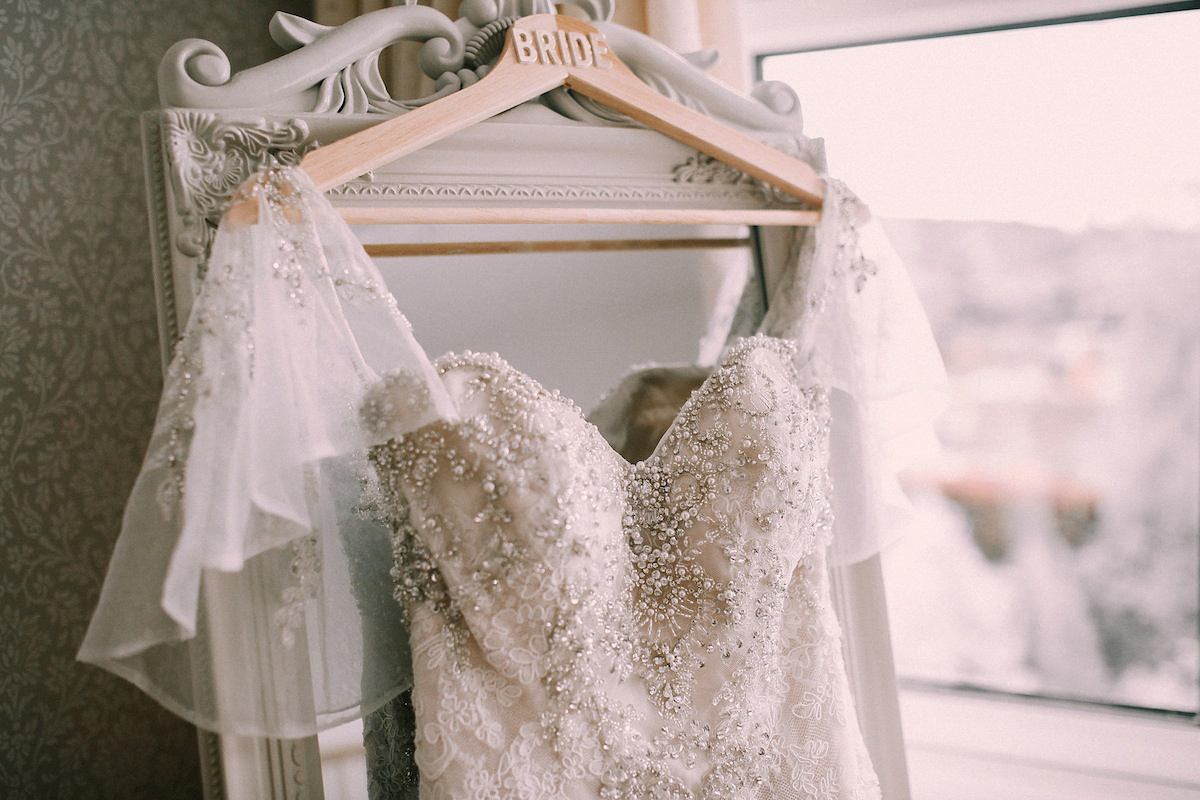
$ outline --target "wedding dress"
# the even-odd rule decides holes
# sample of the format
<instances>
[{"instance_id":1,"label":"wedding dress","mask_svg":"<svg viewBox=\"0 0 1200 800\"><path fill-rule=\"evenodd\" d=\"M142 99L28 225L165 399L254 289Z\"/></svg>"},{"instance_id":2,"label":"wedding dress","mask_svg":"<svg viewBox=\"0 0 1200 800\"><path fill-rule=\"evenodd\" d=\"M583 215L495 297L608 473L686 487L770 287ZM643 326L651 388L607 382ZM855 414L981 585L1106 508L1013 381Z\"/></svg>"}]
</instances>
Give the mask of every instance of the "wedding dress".
<instances>
[{"instance_id":1,"label":"wedding dress","mask_svg":"<svg viewBox=\"0 0 1200 800\"><path fill-rule=\"evenodd\" d=\"M828 400L825 391L802 385L794 365L794 345L787 340L758 337L740 340L693 393L650 456L634 465L623 459L573 405L494 356L450 356L437 362L461 419L431 425L375 448L373 455L395 531L397 593L410 611L418 766L429 797L462 798L865 798L879 794L854 715L841 657L839 628L832 609L824 554L830 531L827 461ZM371 424L387 424L374 410L395 405L385 388L368 401Z\"/></svg>"},{"instance_id":2,"label":"wedding dress","mask_svg":"<svg viewBox=\"0 0 1200 800\"><path fill-rule=\"evenodd\" d=\"M941 364L912 289L853 194L832 181L819 229L792 231L771 307L751 337L736 329L713 369L653 369L626 380L589 420L572 402L492 355L425 356L361 246L300 170L273 166L245 194L257 200L257 224L222 223L197 303L169 374L155 433L81 657L124 675L197 725L243 735L301 736L352 717L391 714L391 734L411 727L422 798L877 798L880 792L855 718L829 586L827 555L844 564L877 552L890 535L887 520L901 504L895 465L928 431L932 396L941 390ZM411 687L411 720L397 722L390 698ZM413 777L406 751L392 765Z\"/></svg>"}]
</instances>

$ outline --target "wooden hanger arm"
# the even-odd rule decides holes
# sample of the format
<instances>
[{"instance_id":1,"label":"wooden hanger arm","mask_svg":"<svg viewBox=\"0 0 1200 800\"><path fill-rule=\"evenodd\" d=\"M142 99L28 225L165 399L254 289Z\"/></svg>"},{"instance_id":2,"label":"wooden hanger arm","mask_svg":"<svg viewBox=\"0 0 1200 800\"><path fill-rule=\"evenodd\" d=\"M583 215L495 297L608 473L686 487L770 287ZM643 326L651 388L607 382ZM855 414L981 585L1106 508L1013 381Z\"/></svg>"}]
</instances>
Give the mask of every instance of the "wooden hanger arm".
<instances>
[{"instance_id":1,"label":"wooden hanger arm","mask_svg":"<svg viewBox=\"0 0 1200 800\"><path fill-rule=\"evenodd\" d=\"M566 68L537 65L530 69L495 71L471 86L309 153L302 159L301 166L310 176L318 190L324 192L481 121L488 119L563 84L566 78Z\"/></svg>"},{"instance_id":2,"label":"wooden hanger arm","mask_svg":"<svg viewBox=\"0 0 1200 800\"><path fill-rule=\"evenodd\" d=\"M749 137L705 115L671 100L647 85L623 65L614 60L612 69L568 68L567 86L654 129L776 187L819 208L824 196L824 182L808 164Z\"/></svg>"}]
</instances>

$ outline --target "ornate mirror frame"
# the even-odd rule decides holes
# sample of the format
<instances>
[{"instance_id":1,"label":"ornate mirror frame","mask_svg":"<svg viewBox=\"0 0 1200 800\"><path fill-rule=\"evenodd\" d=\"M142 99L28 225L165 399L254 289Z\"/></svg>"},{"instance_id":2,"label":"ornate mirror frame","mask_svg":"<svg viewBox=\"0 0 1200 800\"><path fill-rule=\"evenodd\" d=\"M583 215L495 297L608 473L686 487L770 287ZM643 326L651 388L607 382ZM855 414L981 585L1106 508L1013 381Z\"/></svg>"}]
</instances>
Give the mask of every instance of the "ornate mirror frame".
<instances>
[{"instance_id":1,"label":"ornate mirror frame","mask_svg":"<svg viewBox=\"0 0 1200 800\"><path fill-rule=\"evenodd\" d=\"M162 356L165 367L203 273L207 250L223 209L238 186L268 159L295 163L305 152L469 85L486 69L485 57L512 17L554 10L541 0L463 0L457 21L426 7L404 5L373 12L333 29L279 13L269 26L272 38L288 52L275 60L231 76L228 59L214 44L194 39L178 42L164 57L158 76L162 109L143 114L142 127ZM468 129L341 186L330 194L335 205L464 206L759 208L778 203L777 195L743 174L656 133L624 125L624 119L591 102L556 89L538 102ZM612 23L612 0L573 0L574 11L602 30L617 56L661 93L781 146L794 142L802 124L797 96L781 84L760 84L748 98L711 79L703 70L715 54L678 55L645 36ZM888 797L907 798L907 783L878 558L834 571L835 601L847 632L847 664L859 702L860 718ZM245 739L198 732L206 799L321 800L323 793L316 740ZM420 42L415 67L433 81L434 93L415 100L391 99L377 69L381 49L400 42ZM762 247L776 246L766 234Z\"/></svg>"}]
</instances>

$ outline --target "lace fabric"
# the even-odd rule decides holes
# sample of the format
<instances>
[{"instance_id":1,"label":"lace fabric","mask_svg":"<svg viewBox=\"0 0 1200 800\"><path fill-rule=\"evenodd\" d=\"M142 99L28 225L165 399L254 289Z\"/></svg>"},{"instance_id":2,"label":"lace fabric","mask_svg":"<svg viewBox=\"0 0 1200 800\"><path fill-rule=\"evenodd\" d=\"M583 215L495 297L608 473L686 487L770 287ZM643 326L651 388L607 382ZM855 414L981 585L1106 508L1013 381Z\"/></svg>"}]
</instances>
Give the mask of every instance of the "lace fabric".
<instances>
[{"instance_id":1,"label":"lace fabric","mask_svg":"<svg viewBox=\"0 0 1200 800\"><path fill-rule=\"evenodd\" d=\"M536 676L568 665L543 663L549 640L524 634L545 612L537 592L564 591L565 584L527 585L497 607L494 629L469 628L474 606L450 595L433 550L411 535L415 477L385 468L374 478L367 450L382 447L476 424L475 408L453 378L487 366L441 360L438 372L416 342L372 263L341 219L298 169L264 170L248 192L258 211L255 225L223 219L210 266L170 371L150 448L130 502L101 599L79 657L131 679L169 708L204 728L241 735L300 736L373 711L411 687L417 738L422 781L447 770L441 734L419 721L447 701L450 717L473 714L473 697L527 703L495 678L524 687ZM888 456L924 416L904 417L916 396L937 387L941 368L924 319L898 264L876 255L858 204L833 183L820 229L796 233L762 329L773 344L729 350L721 368L765 358L789 362L746 377L787 388L788 403L808 409L770 423L784 428L765 435L776 453L787 426L828 418L830 493L818 493L833 512L833 523L808 519L823 503L797 509L780 499L792 489L743 487L741 518L792 514L795 553L775 562L766 589L732 599L671 584L678 571L641 574L638 591L653 592L655 579L674 600L641 611L639 625L657 633L637 644L656 703L649 718L677 719L669 699L689 690L668 674L686 620L711 612L726 620L764 613L805 622L798 628L764 630L758 640L784 665L823 676L800 714L775 676L746 677L739 685L757 724L777 732L769 759L751 775L711 745L692 767L646 767L647 753L672 759L723 724L713 716L708 734L680 722L665 740L632 719L611 730L611 748L628 732L630 744L621 763L553 753L535 725L507 738L509 717L533 723L530 714L474 719L470 735L503 740L504 758L543 765L511 779L551 787L563 767L618 785L634 773L673 793L707 779L715 786L825 786L780 791L779 797L869 797L869 767L841 775L838 765L861 764L825 583L824 542L841 563L872 554L888 539L889 507L875 488L895 482ZM637 478L567 402L537 399L523 411L560 420L594 473L584 479L543 453L544 479L590 486L620 532L625 514L657 514L647 499L621 509L612 498L661 489L663 476ZM392 702L368 722L368 746L394 770L375 771L378 796L387 796L412 770L386 754L404 746L406 710ZM499 525L529 504L537 506L542 533L580 524L543 506L550 496L525 489L486 509L477 525ZM725 408L723 423L690 433L687 447L718 447L706 437L758 418ZM594 565L572 560L572 582L611 577L612 544ZM807 453L766 468L806 472L807 480L824 481L825 465ZM596 606L580 598L579 618L636 612L623 596ZM473 659L488 653L492 677L454 668ZM566 715L554 735L576 744L579 718ZM752 640L755 628L730 624L717 638ZM477 484L460 484L468 499L494 492L484 475ZM497 564L471 563L471 573L503 575L504 549ZM508 368L491 365L494 375L515 386L525 379ZM464 768L477 795L491 772ZM614 663L626 642L593 645ZM478 653L461 640L464 629L488 646ZM691 687L715 671L694 666ZM754 749L739 732L728 747ZM689 428L672 422L664 443ZM407 621L397 612L396 591L410 611ZM799 587L794 583L794 562L807 572ZM376 510L364 514L363 483ZM715 518L735 511L714 505L707 512Z\"/></svg>"},{"instance_id":2,"label":"lace fabric","mask_svg":"<svg viewBox=\"0 0 1200 800\"><path fill-rule=\"evenodd\" d=\"M827 392L799 382L793 344L787 340L756 337L739 341L693 392L650 454L635 464L624 459L574 405L494 356L450 356L437 361L462 420L437 423L373 449L384 489L383 506L393 512L397 593L412 621L416 749L423 796L453 798L805 798L878 799L880 791L858 728L845 673L824 556L830 532Z\"/></svg>"}]
</instances>

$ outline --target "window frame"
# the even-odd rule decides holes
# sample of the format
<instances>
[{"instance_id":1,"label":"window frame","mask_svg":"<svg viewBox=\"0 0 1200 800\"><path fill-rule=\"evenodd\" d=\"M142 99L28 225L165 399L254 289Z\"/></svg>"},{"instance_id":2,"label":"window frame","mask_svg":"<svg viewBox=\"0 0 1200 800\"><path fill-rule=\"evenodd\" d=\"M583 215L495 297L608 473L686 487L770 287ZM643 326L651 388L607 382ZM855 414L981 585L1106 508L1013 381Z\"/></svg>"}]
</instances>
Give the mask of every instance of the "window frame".
<instances>
[{"instance_id":1,"label":"window frame","mask_svg":"<svg viewBox=\"0 0 1200 800\"><path fill-rule=\"evenodd\" d=\"M1200 790L1200 707L1189 713L1162 712L1090 701L1073 701L969 687L939 685L899 679L899 711L914 796L996 798L1117 800L1153 788L1158 798L1195 797ZM1016 0L975 3L958 0L898 0L849 6L833 4L806 16L804 26L781 26L778 21L796 15L788 0L747 0L742 10L743 38L758 80L762 80L766 58L808 52L1200 9L1200 2L1148 3L1088 0L1062 0L1049 17L1044 3ZM856 620L860 635L845 643L852 679L856 664L865 663L863 632L875 629L891 654L887 619Z\"/></svg>"},{"instance_id":2,"label":"window frame","mask_svg":"<svg viewBox=\"0 0 1200 800\"><path fill-rule=\"evenodd\" d=\"M1151 789L1163 800L1196 796L1200 788L1200 759L1195 758L1200 741L1200 727L1185 715L1136 710L1098 704L909 684L901 683L900 702L915 797L951 796L990 800L1001 798L1115 800L1138 796Z\"/></svg>"},{"instance_id":3,"label":"window frame","mask_svg":"<svg viewBox=\"0 0 1200 800\"><path fill-rule=\"evenodd\" d=\"M1051 14L1042 0L990 0L983 2L968 0L865 0L852 4L830 4L817 8L805 8L803 25L788 26L779 22L796 18L794 0L746 0L740 10L743 43L753 62L755 75L761 81L763 60L778 55L1002 31L1023 28L1076 23L1199 9L1200 3L1195 0L1155 3L1133 0L1055 0Z\"/></svg>"}]
</instances>

